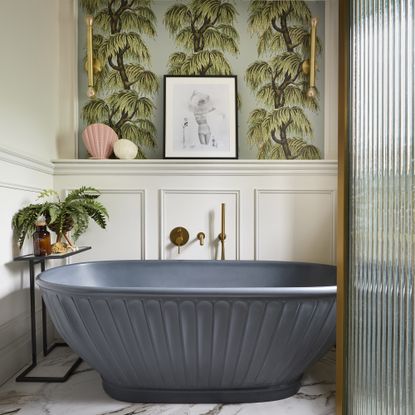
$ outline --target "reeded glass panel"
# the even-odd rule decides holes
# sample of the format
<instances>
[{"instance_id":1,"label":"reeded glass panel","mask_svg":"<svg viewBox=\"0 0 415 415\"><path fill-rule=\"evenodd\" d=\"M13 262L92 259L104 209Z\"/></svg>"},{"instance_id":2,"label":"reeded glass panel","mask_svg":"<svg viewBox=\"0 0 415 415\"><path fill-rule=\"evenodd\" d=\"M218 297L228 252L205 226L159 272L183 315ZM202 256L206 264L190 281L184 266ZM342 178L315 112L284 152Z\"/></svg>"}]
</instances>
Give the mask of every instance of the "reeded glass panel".
<instances>
[{"instance_id":1,"label":"reeded glass panel","mask_svg":"<svg viewBox=\"0 0 415 415\"><path fill-rule=\"evenodd\" d=\"M350 210L351 240L350 245L349 306L347 385L348 414L381 415L415 415L414 364L415 353L414 344L414 243L415 221L414 138L415 85L414 72L414 0L351 0L351 72L350 189L351 193Z\"/></svg>"}]
</instances>

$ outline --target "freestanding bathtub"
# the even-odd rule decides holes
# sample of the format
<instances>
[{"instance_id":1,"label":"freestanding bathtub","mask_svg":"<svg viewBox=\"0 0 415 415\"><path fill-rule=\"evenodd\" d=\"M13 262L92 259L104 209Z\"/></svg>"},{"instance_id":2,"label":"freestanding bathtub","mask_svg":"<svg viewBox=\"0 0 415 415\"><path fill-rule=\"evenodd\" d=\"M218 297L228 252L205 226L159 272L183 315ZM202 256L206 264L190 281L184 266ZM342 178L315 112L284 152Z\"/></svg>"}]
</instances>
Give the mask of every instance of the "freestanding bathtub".
<instances>
[{"instance_id":1,"label":"freestanding bathtub","mask_svg":"<svg viewBox=\"0 0 415 415\"><path fill-rule=\"evenodd\" d=\"M58 331L72 349L101 374L105 391L113 398L129 402L216 403L256 402L281 399L297 393L304 370L327 351L335 342L335 305L336 284L335 267L317 264L255 261L104 261L74 264L50 269L40 274L38 280L47 308Z\"/></svg>"}]
</instances>

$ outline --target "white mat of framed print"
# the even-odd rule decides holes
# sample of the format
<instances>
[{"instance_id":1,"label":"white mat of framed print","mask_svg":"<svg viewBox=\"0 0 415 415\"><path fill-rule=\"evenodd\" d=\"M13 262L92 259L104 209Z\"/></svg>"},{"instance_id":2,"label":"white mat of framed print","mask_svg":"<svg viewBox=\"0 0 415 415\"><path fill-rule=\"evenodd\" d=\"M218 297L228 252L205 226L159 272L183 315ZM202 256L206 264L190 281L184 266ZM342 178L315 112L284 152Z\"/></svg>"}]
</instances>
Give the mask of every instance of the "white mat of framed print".
<instances>
[{"instance_id":1,"label":"white mat of framed print","mask_svg":"<svg viewBox=\"0 0 415 415\"><path fill-rule=\"evenodd\" d=\"M164 80L164 158L237 158L237 141L236 76L173 76L165 75Z\"/></svg>"}]
</instances>

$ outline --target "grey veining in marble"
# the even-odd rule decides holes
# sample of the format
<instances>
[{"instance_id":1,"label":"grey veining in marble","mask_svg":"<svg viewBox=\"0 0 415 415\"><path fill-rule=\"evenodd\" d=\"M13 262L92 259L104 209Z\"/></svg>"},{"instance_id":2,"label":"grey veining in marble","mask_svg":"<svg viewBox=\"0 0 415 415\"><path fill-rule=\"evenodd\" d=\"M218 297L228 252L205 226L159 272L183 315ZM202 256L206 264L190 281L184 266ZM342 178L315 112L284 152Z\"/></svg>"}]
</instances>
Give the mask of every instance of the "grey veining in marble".
<instances>
[{"instance_id":1,"label":"grey veining in marble","mask_svg":"<svg viewBox=\"0 0 415 415\"><path fill-rule=\"evenodd\" d=\"M333 349L304 375L300 391L294 396L280 401L248 404L227 405L217 404L168 405L134 404L116 401L107 396L101 386L101 380L98 374L83 362L74 375L65 383L17 383L11 380L0 388L0 415L136 415L281 415L335 415L335 353ZM70 364L74 356L64 348L53 352L51 357L42 362L42 369L58 371Z\"/></svg>"}]
</instances>

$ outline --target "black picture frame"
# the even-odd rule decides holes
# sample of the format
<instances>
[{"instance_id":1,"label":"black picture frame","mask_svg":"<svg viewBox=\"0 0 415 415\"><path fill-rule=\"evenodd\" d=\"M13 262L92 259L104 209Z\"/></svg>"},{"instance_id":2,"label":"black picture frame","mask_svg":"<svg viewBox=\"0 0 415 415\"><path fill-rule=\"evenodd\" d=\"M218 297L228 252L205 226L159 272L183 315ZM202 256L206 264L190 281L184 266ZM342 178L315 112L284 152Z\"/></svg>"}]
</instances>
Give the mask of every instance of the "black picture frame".
<instances>
[{"instance_id":1,"label":"black picture frame","mask_svg":"<svg viewBox=\"0 0 415 415\"><path fill-rule=\"evenodd\" d=\"M164 75L164 159L238 159L237 102L237 75L206 76Z\"/></svg>"}]
</instances>

